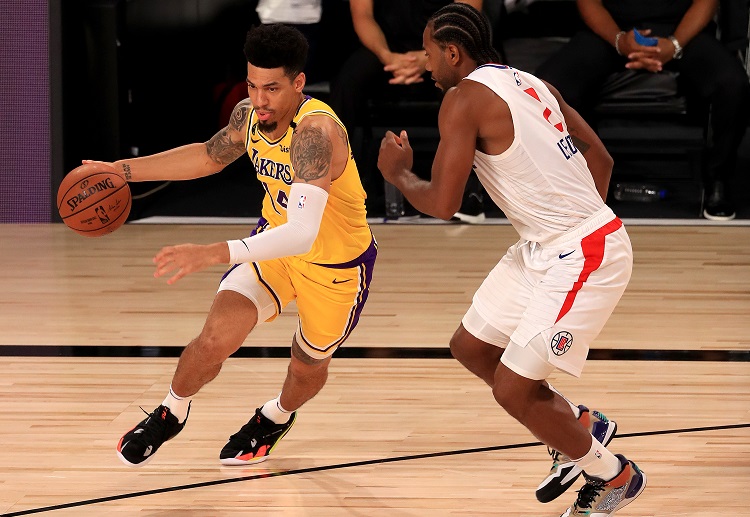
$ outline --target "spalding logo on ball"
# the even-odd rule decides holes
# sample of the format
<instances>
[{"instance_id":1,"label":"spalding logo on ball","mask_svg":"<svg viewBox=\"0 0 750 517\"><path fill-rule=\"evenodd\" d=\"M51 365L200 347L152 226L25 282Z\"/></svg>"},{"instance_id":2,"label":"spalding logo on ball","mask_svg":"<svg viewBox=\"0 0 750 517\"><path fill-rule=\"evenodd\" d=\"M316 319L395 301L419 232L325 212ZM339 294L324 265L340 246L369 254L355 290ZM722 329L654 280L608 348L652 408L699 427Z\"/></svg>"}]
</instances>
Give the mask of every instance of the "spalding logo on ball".
<instances>
[{"instance_id":1,"label":"spalding logo on ball","mask_svg":"<svg viewBox=\"0 0 750 517\"><path fill-rule=\"evenodd\" d=\"M111 166L101 163L87 163L76 168L65 176L58 190L57 201L58 210L63 221L69 228L84 236L95 237L111 233L123 225L127 219L132 205L132 197L128 184Z\"/></svg>"}]
</instances>

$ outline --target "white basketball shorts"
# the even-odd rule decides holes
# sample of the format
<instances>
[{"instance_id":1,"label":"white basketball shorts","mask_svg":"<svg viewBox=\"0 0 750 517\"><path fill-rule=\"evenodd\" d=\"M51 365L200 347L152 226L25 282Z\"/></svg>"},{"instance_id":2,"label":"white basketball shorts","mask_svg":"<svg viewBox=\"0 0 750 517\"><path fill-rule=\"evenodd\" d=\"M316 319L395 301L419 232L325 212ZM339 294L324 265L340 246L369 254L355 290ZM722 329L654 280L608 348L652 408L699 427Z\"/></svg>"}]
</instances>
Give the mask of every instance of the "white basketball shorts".
<instances>
[{"instance_id":1,"label":"white basketball shorts","mask_svg":"<svg viewBox=\"0 0 750 517\"><path fill-rule=\"evenodd\" d=\"M522 240L509 248L506 254L490 273L473 297L473 304L462 322L467 331L476 337L496 346L505 346L510 335L510 346L526 347L537 335L546 343L547 360L553 366L575 376L580 376L592 341L598 336L622 295L630 278L632 269L632 250L630 241L622 222L607 208L601 211L560 237L544 244ZM528 347L529 363L542 360L539 352ZM529 369L516 368L503 356L504 364L521 375ZM483 323L496 331L495 337Z\"/></svg>"}]
</instances>

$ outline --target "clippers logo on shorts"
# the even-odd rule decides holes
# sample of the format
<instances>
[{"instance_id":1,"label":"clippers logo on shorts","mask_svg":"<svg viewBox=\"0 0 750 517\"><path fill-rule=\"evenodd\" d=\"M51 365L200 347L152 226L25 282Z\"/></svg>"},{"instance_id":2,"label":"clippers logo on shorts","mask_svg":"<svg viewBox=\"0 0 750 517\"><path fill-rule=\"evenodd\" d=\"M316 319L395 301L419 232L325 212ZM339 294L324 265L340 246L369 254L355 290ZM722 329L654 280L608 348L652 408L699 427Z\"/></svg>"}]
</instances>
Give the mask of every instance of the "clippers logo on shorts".
<instances>
[{"instance_id":1,"label":"clippers logo on shorts","mask_svg":"<svg viewBox=\"0 0 750 517\"><path fill-rule=\"evenodd\" d=\"M556 334L552 339L551 344L551 349L555 355L560 356L567 352L572 344L573 338L572 334L566 331L561 331Z\"/></svg>"}]
</instances>

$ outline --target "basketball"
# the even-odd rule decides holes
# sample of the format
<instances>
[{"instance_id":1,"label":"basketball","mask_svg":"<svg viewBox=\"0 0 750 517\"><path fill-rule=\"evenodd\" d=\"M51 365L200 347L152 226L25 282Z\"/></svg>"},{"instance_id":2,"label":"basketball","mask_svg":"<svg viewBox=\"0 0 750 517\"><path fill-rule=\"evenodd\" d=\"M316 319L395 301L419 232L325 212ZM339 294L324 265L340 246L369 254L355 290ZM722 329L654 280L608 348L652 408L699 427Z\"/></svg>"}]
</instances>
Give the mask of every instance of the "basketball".
<instances>
[{"instance_id":1,"label":"basketball","mask_svg":"<svg viewBox=\"0 0 750 517\"><path fill-rule=\"evenodd\" d=\"M59 213L64 223L78 234L89 237L98 237L114 231L124 224L130 212L132 201L130 189L124 178L117 174L111 166L101 163L87 163L76 168L64 177L57 194L57 205Z\"/></svg>"}]
</instances>

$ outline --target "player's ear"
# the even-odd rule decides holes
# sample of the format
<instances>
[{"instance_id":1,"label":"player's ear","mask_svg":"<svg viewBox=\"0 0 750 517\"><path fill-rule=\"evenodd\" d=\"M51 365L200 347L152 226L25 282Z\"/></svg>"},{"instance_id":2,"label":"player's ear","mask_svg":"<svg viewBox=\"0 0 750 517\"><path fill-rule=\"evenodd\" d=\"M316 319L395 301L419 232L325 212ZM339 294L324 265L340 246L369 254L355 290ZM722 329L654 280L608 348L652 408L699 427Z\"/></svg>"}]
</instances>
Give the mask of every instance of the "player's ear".
<instances>
[{"instance_id":1,"label":"player's ear","mask_svg":"<svg viewBox=\"0 0 750 517\"><path fill-rule=\"evenodd\" d=\"M450 44L446 46L445 51L448 62L455 65L461 57L459 48L455 45Z\"/></svg>"},{"instance_id":2,"label":"player's ear","mask_svg":"<svg viewBox=\"0 0 750 517\"><path fill-rule=\"evenodd\" d=\"M305 72L301 72L293 79L293 84L295 91L300 92L303 90L306 83L306 77L304 73Z\"/></svg>"}]
</instances>

